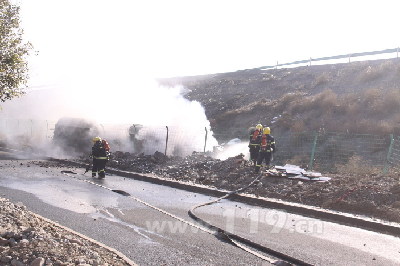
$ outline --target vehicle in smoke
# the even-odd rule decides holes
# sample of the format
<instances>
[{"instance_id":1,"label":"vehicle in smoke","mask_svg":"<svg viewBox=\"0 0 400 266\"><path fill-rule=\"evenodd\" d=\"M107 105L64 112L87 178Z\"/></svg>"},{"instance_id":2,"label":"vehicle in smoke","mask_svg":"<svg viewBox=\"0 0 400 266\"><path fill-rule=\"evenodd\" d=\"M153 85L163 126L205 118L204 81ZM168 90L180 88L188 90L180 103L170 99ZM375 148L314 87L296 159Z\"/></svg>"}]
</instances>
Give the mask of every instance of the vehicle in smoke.
<instances>
[{"instance_id":1,"label":"vehicle in smoke","mask_svg":"<svg viewBox=\"0 0 400 266\"><path fill-rule=\"evenodd\" d=\"M133 124L133 125L129 127L129 138L133 146L133 149L135 153L139 153L143 151L144 147L144 140L139 138L139 133L140 131L143 127L143 125L137 124Z\"/></svg>"},{"instance_id":2,"label":"vehicle in smoke","mask_svg":"<svg viewBox=\"0 0 400 266\"><path fill-rule=\"evenodd\" d=\"M59 147L63 149L64 152L68 154L81 153L86 153L90 152L91 146L91 142L92 138L98 135L100 131L98 125L95 123L86 119L78 118L63 117L58 120L55 126L53 139L53 143Z\"/></svg>"}]
</instances>

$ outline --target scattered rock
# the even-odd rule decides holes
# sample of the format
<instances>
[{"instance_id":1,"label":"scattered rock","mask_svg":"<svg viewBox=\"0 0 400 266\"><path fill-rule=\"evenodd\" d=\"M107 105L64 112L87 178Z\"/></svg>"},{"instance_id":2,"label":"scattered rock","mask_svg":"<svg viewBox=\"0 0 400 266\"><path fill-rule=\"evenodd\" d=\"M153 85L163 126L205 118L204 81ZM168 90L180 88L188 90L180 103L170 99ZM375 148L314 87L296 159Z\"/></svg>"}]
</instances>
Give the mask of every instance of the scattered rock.
<instances>
[{"instance_id":1,"label":"scattered rock","mask_svg":"<svg viewBox=\"0 0 400 266\"><path fill-rule=\"evenodd\" d=\"M35 259L31 262L30 266L43 266L45 262L45 259L41 257L39 257Z\"/></svg>"},{"instance_id":2,"label":"scattered rock","mask_svg":"<svg viewBox=\"0 0 400 266\"><path fill-rule=\"evenodd\" d=\"M398 181L398 176L360 175L328 174L332 178L325 182L290 179L286 177L290 174L276 175L270 175L263 169L264 174L261 181L243 192L264 197L268 197L315 206L369 216L399 222L400 210L396 202L400 202L400 185ZM138 155L115 152L114 156L117 162L110 162L108 167L140 173L152 173L160 177L212 186L221 189L234 191L247 185L255 179L254 167L251 162L245 160L242 154L223 160L216 159L205 153L194 153L188 157L166 156L158 151L152 155ZM296 165L292 165L292 170L296 173L300 172L306 175L320 177L321 173L308 172ZM394 209L397 213L392 213Z\"/></svg>"},{"instance_id":3,"label":"scattered rock","mask_svg":"<svg viewBox=\"0 0 400 266\"><path fill-rule=\"evenodd\" d=\"M254 185L243 191L245 193L325 208L333 210L347 212L400 223L400 210L399 206L400 196L399 174L387 175L348 174L322 173L323 176L327 175L332 178L326 182L292 179L288 178L289 174L279 176L274 173L268 176L263 168L261 180L262 184ZM244 159L242 154L223 160L213 158L210 153L194 153L187 157L167 156L160 152L156 152L152 155L137 154L115 151L113 155L113 159L108 163L107 167L139 173L150 173L165 178L211 186L220 189L234 191L251 183L256 177L252 163ZM61 167L66 169L73 167L67 163L45 162L36 162L44 166ZM292 165L293 174L300 173L319 177L321 174L308 172L296 165ZM89 163L83 159L77 161L85 163Z\"/></svg>"},{"instance_id":4,"label":"scattered rock","mask_svg":"<svg viewBox=\"0 0 400 266\"><path fill-rule=\"evenodd\" d=\"M392 206L393 208L400 209L400 201L397 201L393 203Z\"/></svg>"},{"instance_id":5,"label":"scattered rock","mask_svg":"<svg viewBox=\"0 0 400 266\"><path fill-rule=\"evenodd\" d=\"M2 221L2 227L0 231L0 265L26 266L59 265L75 265L74 261L81 265L87 265L93 255L96 254L97 265L129 265L125 260L109 250L97 244L59 227L55 224L48 222L29 211L21 203L15 204L4 198L0 198L0 221ZM42 254L38 257L34 254ZM70 241L63 241L68 238Z\"/></svg>"}]
</instances>

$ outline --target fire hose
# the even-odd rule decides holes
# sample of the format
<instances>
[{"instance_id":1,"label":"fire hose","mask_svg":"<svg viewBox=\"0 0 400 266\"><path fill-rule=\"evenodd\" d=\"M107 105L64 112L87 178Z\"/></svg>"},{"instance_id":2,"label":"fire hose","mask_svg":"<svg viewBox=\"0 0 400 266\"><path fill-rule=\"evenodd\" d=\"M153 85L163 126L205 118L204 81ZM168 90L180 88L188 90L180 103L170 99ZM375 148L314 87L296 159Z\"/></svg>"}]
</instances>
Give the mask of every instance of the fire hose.
<instances>
[{"instance_id":1,"label":"fire hose","mask_svg":"<svg viewBox=\"0 0 400 266\"><path fill-rule=\"evenodd\" d=\"M188 212L189 216L200 224L196 224L188 221L164 210L148 203L121 190L116 190L90 180L82 179L70 174L76 174L69 171L60 171L64 174L77 179L88 183L128 197L140 203L181 222L189 225L202 231L215 236L220 240L227 242L263 260L275 265L285 266L286 265L313 265L303 261L261 245L252 241L229 232L213 225L198 217L194 212L194 210L204 206L210 205L220 201L220 200L225 199L248 188L258 181L262 175L258 175L253 181L244 187L228 193L225 195L212 201L197 205L191 208ZM280 259L272 258L259 253L249 248L251 248L269 254Z\"/></svg>"}]
</instances>

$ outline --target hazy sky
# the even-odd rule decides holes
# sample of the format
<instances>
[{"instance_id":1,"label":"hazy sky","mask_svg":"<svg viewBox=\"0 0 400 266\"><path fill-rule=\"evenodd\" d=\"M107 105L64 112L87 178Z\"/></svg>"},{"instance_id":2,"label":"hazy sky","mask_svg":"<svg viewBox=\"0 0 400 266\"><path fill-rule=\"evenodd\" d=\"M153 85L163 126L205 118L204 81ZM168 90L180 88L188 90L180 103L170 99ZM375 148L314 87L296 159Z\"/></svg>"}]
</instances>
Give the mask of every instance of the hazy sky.
<instances>
[{"instance_id":1,"label":"hazy sky","mask_svg":"<svg viewBox=\"0 0 400 266\"><path fill-rule=\"evenodd\" d=\"M397 31L400 1L316 0L281 0L277 1L261 0L203 0L199 1L183 0L115 0L111 1L99 0L18 0L22 7L21 16L27 39L33 43L40 55L35 58L32 70L43 80L52 80L61 75L60 71L83 74L88 72L103 75L113 75L114 78L137 71L151 77L163 77L224 72L275 64L308 58L394 48L400 45L400 36Z\"/></svg>"},{"instance_id":2,"label":"hazy sky","mask_svg":"<svg viewBox=\"0 0 400 266\"><path fill-rule=\"evenodd\" d=\"M58 89L56 93L37 95L42 101L32 100L26 96L4 104L2 113L7 117L33 117L57 119L60 115L87 116L110 121L175 121L177 115L187 113L182 119L186 122L197 116L206 119L200 105L185 102L180 93L180 88L166 91L157 87L153 78L219 73L282 63L311 58L394 48L400 46L400 36L397 31L400 1L316 0L281 0L277 1L259 0L204 0L198 1L180 0L12 0L21 6L21 25L25 31L25 38L31 42L39 55L29 58L31 72L29 86L34 89L41 88ZM185 109L201 113L193 114Z\"/></svg>"},{"instance_id":3,"label":"hazy sky","mask_svg":"<svg viewBox=\"0 0 400 266\"><path fill-rule=\"evenodd\" d=\"M57 121L61 116L90 118L102 123L138 123L146 125L173 126L181 128L175 132L185 133L179 141L196 138L203 142L204 126L210 127L203 107L197 102L190 102L181 95L184 88L178 87L169 89L161 88L154 82L154 78L219 73L264 66L313 58L394 48L400 46L400 37L398 33L400 1L336 0L197 0L11 0L21 6L20 16L26 39L32 43L39 55L29 58L30 76L28 93L24 96L1 104L0 118Z\"/></svg>"}]
</instances>

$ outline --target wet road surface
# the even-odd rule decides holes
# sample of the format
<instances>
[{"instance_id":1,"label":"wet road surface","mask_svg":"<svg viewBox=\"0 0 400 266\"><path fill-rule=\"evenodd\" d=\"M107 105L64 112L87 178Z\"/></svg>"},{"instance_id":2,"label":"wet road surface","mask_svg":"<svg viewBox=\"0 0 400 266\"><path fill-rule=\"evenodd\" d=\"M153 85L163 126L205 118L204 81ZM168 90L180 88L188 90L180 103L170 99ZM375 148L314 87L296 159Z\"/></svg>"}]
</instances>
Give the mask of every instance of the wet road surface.
<instances>
[{"instance_id":1,"label":"wet road surface","mask_svg":"<svg viewBox=\"0 0 400 266\"><path fill-rule=\"evenodd\" d=\"M186 212L195 205L214 199L203 195L117 176L108 176L103 181L83 175L84 169L72 169L76 174L68 173L63 175L62 170L71 170L57 167L43 167L38 161L28 160L9 160L10 156L4 156L5 160L0 160L0 196L8 198L15 202L22 202L32 211L106 244L120 251L140 265L267 265L269 264L244 251L220 240L213 236L172 218L146 206L130 198L83 181L86 180L118 190L122 190L155 206L194 223ZM349 265L354 263L365 265L400 265L400 239L395 237L291 214L275 210L265 209L227 200L223 200L219 203L196 210L196 214L215 225L269 247L315 265Z\"/></svg>"}]
</instances>

